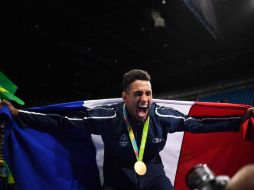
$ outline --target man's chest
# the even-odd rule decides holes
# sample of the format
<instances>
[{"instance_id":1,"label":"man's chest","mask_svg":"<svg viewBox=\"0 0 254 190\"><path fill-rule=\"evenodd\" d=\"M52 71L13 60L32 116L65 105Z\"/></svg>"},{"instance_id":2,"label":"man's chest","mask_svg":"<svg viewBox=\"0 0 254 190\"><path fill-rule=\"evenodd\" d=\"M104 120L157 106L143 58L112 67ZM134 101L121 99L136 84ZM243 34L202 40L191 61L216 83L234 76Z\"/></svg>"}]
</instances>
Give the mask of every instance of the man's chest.
<instances>
[{"instance_id":1,"label":"man's chest","mask_svg":"<svg viewBox=\"0 0 254 190\"><path fill-rule=\"evenodd\" d=\"M157 126L150 125L147 132L147 138L143 137L143 130L134 130L133 128L133 133L130 134L130 133L125 125L123 124L121 129L116 130L112 131L110 135L105 138L104 139L105 146L107 147L110 152L110 154L114 154L118 157L129 158L133 158L135 155L134 150L136 146L139 152L140 150L140 145L142 140L145 141L144 155L144 159L145 159L158 154L163 148L164 147L166 142L167 134L161 127ZM132 136L133 134L133 138L129 137Z\"/></svg>"}]
</instances>

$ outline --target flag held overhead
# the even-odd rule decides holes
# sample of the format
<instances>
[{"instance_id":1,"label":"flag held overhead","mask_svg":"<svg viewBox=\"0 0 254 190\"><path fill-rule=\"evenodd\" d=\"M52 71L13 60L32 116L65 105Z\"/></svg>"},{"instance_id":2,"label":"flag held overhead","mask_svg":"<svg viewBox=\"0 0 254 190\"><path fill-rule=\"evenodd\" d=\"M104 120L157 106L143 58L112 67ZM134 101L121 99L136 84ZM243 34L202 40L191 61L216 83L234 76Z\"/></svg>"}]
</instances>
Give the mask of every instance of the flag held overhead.
<instances>
[{"instance_id":1,"label":"flag held overhead","mask_svg":"<svg viewBox=\"0 0 254 190\"><path fill-rule=\"evenodd\" d=\"M23 100L22 100L13 94L16 92L17 88L17 86L9 79L0 71L0 99L2 99L11 100L16 102L21 105L23 105L25 104Z\"/></svg>"}]
</instances>

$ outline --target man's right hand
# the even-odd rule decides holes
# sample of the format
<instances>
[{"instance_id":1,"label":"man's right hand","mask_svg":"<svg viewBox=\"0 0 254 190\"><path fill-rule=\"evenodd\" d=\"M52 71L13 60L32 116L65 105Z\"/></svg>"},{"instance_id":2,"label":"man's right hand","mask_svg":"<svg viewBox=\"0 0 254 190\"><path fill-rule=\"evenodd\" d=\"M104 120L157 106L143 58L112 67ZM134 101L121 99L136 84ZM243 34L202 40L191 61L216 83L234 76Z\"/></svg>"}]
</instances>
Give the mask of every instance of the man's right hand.
<instances>
[{"instance_id":1,"label":"man's right hand","mask_svg":"<svg viewBox=\"0 0 254 190\"><path fill-rule=\"evenodd\" d=\"M8 107L10 111L13 116L17 116L19 111L17 110L19 109L17 109L11 104L12 103L6 100L1 100L0 103L0 108L1 110L3 106L8 106Z\"/></svg>"}]
</instances>

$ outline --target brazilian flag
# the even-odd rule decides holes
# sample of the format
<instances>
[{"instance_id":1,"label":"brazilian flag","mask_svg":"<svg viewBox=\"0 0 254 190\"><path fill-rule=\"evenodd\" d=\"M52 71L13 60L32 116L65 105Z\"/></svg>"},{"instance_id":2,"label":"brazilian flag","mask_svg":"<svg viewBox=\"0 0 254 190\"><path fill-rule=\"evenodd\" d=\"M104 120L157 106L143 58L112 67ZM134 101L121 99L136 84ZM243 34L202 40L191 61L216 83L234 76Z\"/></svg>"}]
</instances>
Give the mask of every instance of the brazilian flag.
<instances>
[{"instance_id":1,"label":"brazilian flag","mask_svg":"<svg viewBox=\"0 0 254 190\"><path fill-rule=\"evenodd\" d=\"M11 173L7 164L4 160L0 160L0 188L1 190L5 190L9 189L9 187L14 185L15 184L14 179Z\"/></svg>"},{"instance_id":2,"label":"brazilian flag","mask_svg":"<svg viewBox=\"0 0 254 190\"><path fill-rule=\"evenodd\" d=\"M24 105L24 101L19 98L13 94L16 92L17 88L17 86L9 79L0 71L0 99L2 99L11 100L16 102L21 105Z\"/></svg>"}]
</instances>

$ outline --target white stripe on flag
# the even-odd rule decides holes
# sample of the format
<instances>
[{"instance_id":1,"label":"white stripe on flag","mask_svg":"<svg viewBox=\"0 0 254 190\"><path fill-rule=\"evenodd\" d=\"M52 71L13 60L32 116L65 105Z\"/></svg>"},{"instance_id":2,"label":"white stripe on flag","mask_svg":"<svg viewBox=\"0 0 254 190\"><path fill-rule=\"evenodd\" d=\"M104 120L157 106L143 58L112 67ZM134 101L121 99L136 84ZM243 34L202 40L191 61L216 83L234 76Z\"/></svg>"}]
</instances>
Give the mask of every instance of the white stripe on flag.
<instances>
[{"instance_id":1,"label":"white stripe on flag","mask_svg":"<svg viewBox=\"0 0 254 190\"><path fill-rule=\"evenodd\" d=\"M164 165L164 169L167 176L170 180L173 185L174 185L175 177L177 169L180 154L181 148L184 132L178 132L169 134L168 135L166 144L164 148L160 153L161 158ZM194 103L195 102L187 101L181 101L167 100L163 100L155 99L154 101L160 105L162 106L169 107L173 108L185 114L188 114L191 107Z\"/></svg>"}]
</instances>

